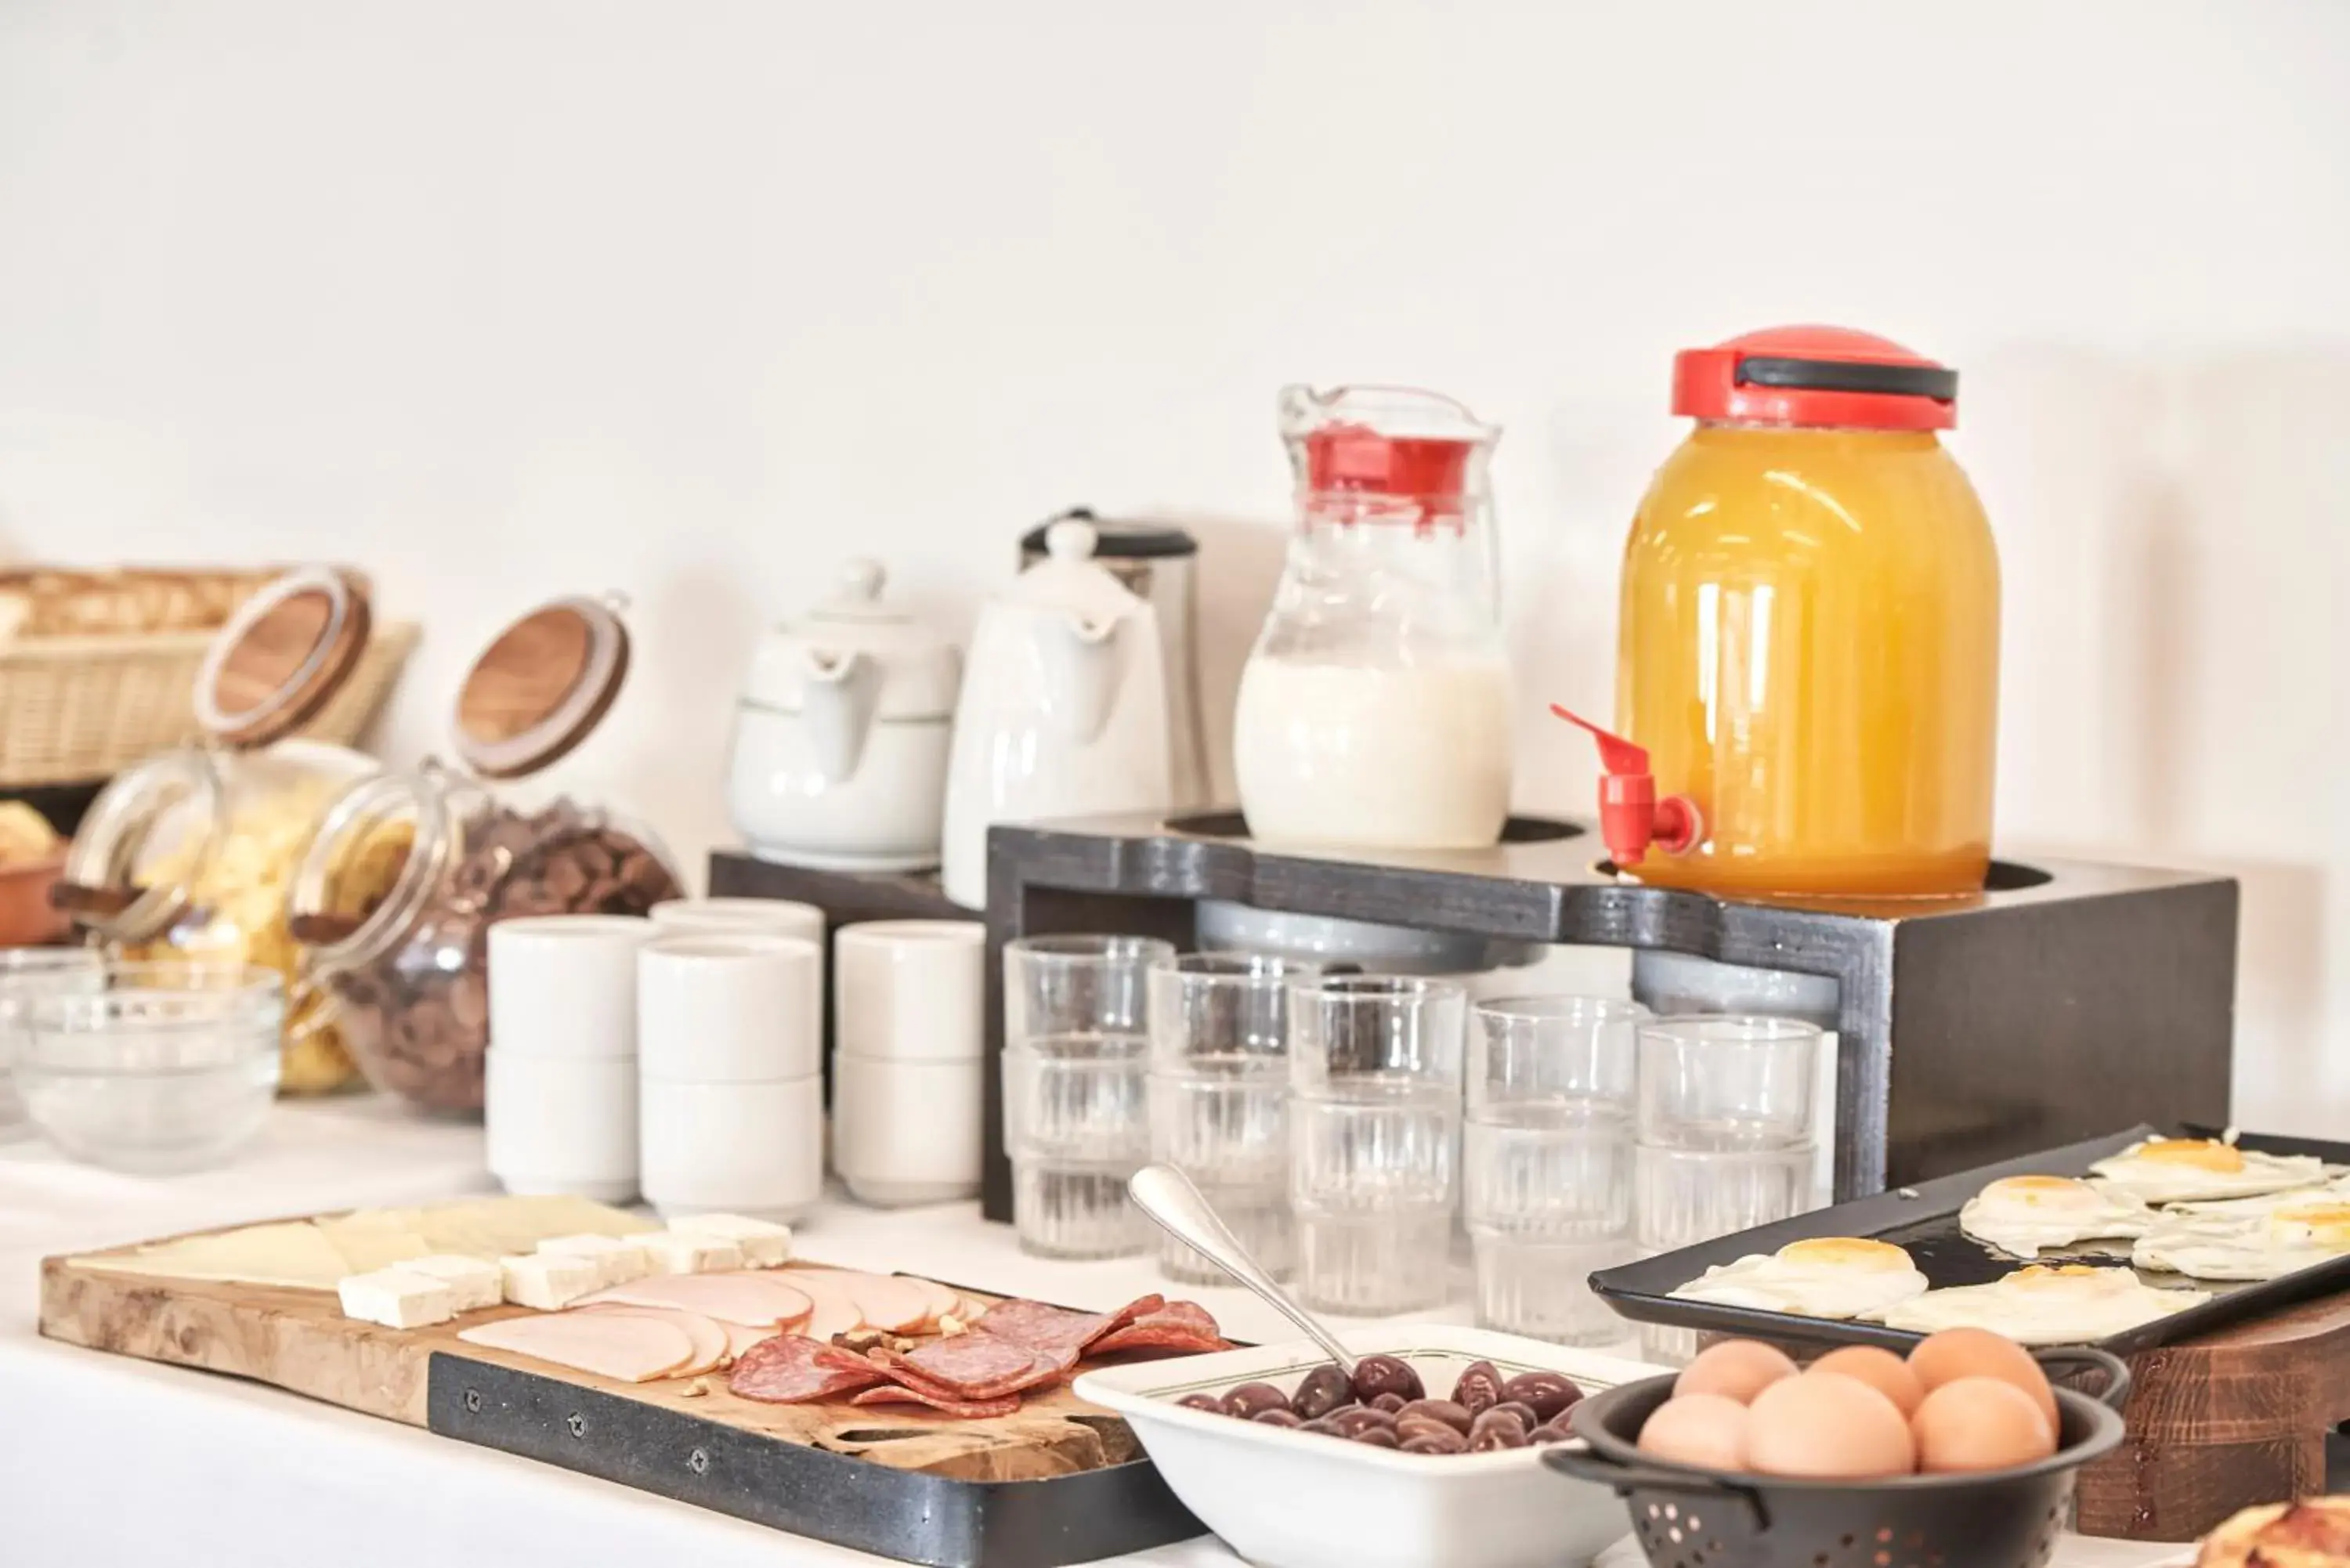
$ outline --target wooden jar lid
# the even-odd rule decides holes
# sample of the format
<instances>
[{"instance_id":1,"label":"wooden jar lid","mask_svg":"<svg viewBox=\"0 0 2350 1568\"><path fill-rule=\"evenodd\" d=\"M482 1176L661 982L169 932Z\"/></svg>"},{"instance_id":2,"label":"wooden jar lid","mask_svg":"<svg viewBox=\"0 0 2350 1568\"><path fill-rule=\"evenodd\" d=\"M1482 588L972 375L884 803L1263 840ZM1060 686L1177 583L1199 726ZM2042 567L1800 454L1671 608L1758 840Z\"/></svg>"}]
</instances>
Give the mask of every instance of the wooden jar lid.
<instances>
[{"instance_id":1,"label":"wooden jar lid","mask_svg":"<svg viewBox=\"0 0 2350 1568\"><path fill-rule=\"evenodd\" d=\"M467 769L481 778L505 779L524 776L550 765L578 745L606 715L626 678L629 658L629 639L612 603L576 596L544 604L507 628L479 657L461 684L453 719L453 749Z\"/></svg>"},{"instance_id":2,"label":"wooden jar lid","mask_svg":"<svg viewBox=\"0 0 2350 1568\"><path fill-rule=\"evenodd\" d=\"M369 639L372 619L368 596L354 577L338 567L315 566L296 570L271 582L243 605L211 645L196 677L193 701L198 725L219 742L239 749L263 746L291 733L317 716L354 671Z\"/></svg>"}]
</instances>

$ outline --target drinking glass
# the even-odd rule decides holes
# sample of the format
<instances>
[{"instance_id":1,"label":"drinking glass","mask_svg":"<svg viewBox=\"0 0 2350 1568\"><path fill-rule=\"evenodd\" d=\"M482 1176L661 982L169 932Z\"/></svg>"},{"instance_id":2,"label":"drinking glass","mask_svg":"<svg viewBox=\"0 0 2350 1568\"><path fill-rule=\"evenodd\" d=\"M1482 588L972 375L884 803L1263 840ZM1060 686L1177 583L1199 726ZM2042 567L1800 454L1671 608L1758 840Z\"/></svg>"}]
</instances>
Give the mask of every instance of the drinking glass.
<instances>
[{"instance_id":1,"label":"drinking glass","mask_svg":"<svg viewBox=\"0 0 2350 1568\"><path fill-rule=\"evenodd\" d=\"M1637 1251L1651 1256L1790 1217L1809 1207L1816 1117L1814 1085L1822 1032L1812 1024L1784 1018L1727 1014L1676 1016L1639 1024L1635 1166ZM1693 1333L1651 1327L1642 1329L1643 1352L1655 1359L1684 1359L1696 1349Z\"/></svg>"},{"instance_id":2,"label":"drinking glass","mask_svg":"<svg viewBox=\"0 0 2350 1568\"><path fill-rule=\"evenodd\" d=\"M1005 947L1005 1044L1002 1064L1005 1144L1014 1167L1014 1226L1022 1249L1040 1255L1073 1258L1118 1257L1144 1251L1151 1227L1127 1199L1126 1181L1150 1157L1146 1082L1149 1057L1147 976L1153 964L1174 957L1170 943L1119 934L1019 938Z\"/></svg>"},{"instance_id":3,"label":"drinking glass","mask_svg":"<svg viewBox=\"0 0 2350 1568\"><path fill-rule=\"evenodd\" d=\"M1630 1258L1633 1224L1633 1106L1637 1064L1636 1027L1646 1011L1627 1001L1575 996L1500 998L1477 1004L1471 1020L1463 1164L1464 1206L1475 1251L1478 1323L1482 1326L1566 1344L1607 1344L1628 1333L1587 1285L1588 1274Z\"/></svg>"},{"instance_id":4,"label":"drinking glass","mask_svg":"<svg viewBox=\"0 0 2350 1568\"><path fill-rule=\"evenodd\" d=\"M32 1131L14 1082L12 1064L17 1053L23 1007L30 998L60 993L90 993L105 990L104 959L98 950L87 948L18 948L0 950L0 1143L9 1142Z\"/></svg>"},{"instance_id":5,"label":"drinking glass","mask_svg":"<svg viewBox=\"0 0 2350 1568\"><path fill-rule=\"evenodd\" d=\"M1288 1186L1288 991L1293 983L1318 973L1318 966L1271 955L1202 952L1163 961L1149 974L1150 1064L1149 1081L1152 1160L1173 1165L1191 1179L1263 1269L1279 1278L1289 1272L1293 1251ZM1223 1272L1170 1233L1161 1233L1159 1256L1162 1273L1184 1282L1222 1282Z\"/></svg>"},{"instance_id":6,"label":"drinking glass","mask_svg":"<svg viewBox=\"0 0 2350 1568\"><path fill-rule=\"evenodd\" d=\"M1291 1197L1295 1223L1298 1294L1312 1308L1355 1315L1380 1315L1433 1306L1444 1300L1458 1179L1465 988L1455 982L1419 977L1321 976L1292 987L1290 1029Z\"/></svg>"}]
</instances>

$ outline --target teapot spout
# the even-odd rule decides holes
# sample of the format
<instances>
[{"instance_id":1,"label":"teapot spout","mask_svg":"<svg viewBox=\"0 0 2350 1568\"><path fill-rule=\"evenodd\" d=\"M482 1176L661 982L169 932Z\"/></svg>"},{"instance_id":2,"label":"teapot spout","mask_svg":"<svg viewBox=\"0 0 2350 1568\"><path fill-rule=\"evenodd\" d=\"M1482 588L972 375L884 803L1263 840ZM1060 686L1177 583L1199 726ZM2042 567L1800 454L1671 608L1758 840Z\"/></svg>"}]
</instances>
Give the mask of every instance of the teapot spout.
<instances>
[{"instance_id":1,"label":"teapot spout","mask_svg":"<svg viewBox=\"0 0 2350 1568\"><path fill-rule=\"evenodd\" d=\"M862 652L835 654L811 649L806 657L803 714L814 765L827 786L843 784L857 773L878 707L883 672L875 659Z\"/></svg>"},{"instance_id":2,"label":"teapot spout","mask_svg":"<svg viewBox=\"0 0 2350 1568\"><path fill-rule=\"evenodd\" d=\"M1122 633L1123 616L1096 618L1074 614L1047 632L1044 649L1046 668L1045 700L1049 714L1066 736L1077 742L1091 742L1104 731L1125 672L1127 639Z\"/></svg>"}]
</instances>

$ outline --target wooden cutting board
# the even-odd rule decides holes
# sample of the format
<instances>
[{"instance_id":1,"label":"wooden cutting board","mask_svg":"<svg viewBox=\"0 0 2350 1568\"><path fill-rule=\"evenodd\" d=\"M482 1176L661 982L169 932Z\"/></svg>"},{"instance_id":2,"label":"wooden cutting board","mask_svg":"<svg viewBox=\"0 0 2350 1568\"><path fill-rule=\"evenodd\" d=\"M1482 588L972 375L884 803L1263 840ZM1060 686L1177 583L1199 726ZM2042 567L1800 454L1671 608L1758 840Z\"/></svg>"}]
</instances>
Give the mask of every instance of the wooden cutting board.
<instances>
[{"instance_id":1,"label":"wooden cutting board","mask_svg":"<svg viewBox=\"0 0 2350 1568\"><path fill-rule=\"evenodd\" d=\"M333 1292L148 1277L109 1270L108 1261L134 1250L46 1259L42 1267L39 1328L47 1337L87 1347L253 1379L358 1411L425 1427L433 1358L501 1366L790 1443L856 1457L894 1469L966 1481L1007 1481L1062 1476L1132 1460L1139 1450L1122 1419L1076 1398L1066 1386L1028 1397L1020 1413L1009 1417L949 1421L918 1407L876 1407L837 1403L776 1405L743 1399L726 1390L723 1374L629 1385L463 1342L457 1330L531 1310L509 1305L466 1314L449 1324L403 1332L344 1318Z\"/></svg>"}]
</instances>

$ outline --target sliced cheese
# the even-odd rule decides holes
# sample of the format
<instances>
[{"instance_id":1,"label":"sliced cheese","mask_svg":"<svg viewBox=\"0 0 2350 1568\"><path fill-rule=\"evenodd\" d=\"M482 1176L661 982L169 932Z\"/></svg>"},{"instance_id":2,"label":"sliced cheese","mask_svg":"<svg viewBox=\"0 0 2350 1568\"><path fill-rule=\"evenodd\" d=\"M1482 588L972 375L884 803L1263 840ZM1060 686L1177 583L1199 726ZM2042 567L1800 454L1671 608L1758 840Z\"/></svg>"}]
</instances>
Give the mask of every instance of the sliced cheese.
<instances>
[{"instance_id":1,"label":"sliced cheese","mask_svg":"<svg viewBox=\"0 0 2350 1568\"><path fill-rule=\"evenodd\" d=\"M131 1253L80 1260L94 1267L151 1277L226 1282L333 1291L345 1276L367 1271L356 1270L310 1221L294 1221L254 1226L213 1235L189 1237L141 1248Z\"/></svg>"}]
</instances>

